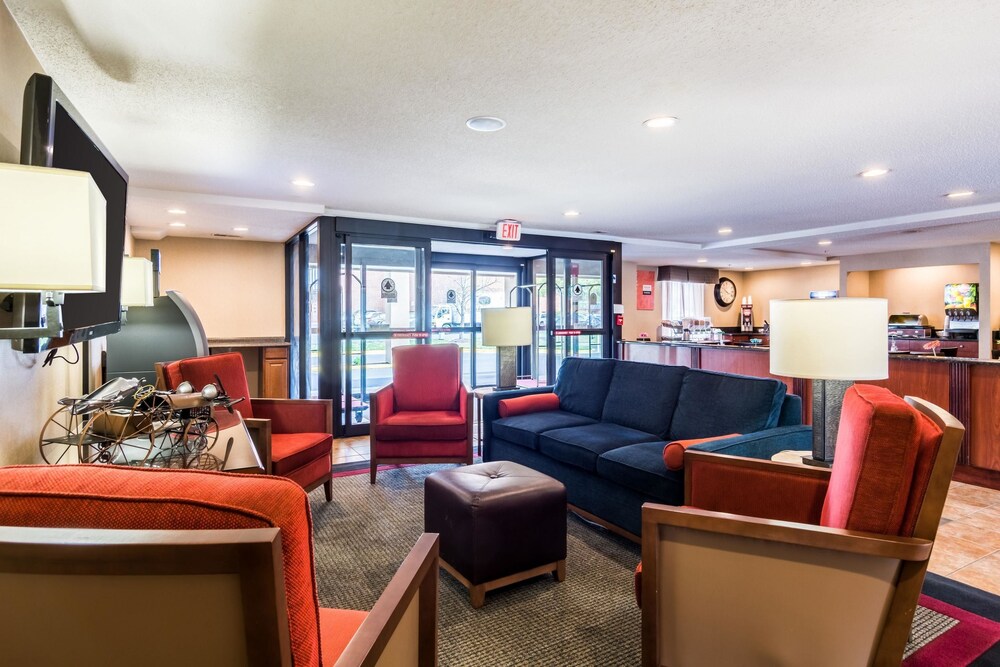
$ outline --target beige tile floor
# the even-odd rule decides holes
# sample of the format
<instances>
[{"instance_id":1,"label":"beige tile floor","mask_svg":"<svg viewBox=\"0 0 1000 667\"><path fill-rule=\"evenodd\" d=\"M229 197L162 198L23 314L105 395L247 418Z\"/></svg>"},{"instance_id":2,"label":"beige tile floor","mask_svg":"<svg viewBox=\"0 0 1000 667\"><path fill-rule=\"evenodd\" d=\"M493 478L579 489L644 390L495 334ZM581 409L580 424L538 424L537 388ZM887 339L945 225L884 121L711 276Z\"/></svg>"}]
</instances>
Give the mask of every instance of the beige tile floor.
<instances>
[{"instance_id":1,"label":"beige tile floor","mask_svg":"<svg viewBox=\"0 0 1000 667\"><path fill-rule=\"evenodd\" d=\"M1000 491L975 486L954 481L951 486L929 566L930 571L1000 595ZM367 436L334 440L334 464L359 463L369 460L369 440Z\"/></svg>"}]
</instances>

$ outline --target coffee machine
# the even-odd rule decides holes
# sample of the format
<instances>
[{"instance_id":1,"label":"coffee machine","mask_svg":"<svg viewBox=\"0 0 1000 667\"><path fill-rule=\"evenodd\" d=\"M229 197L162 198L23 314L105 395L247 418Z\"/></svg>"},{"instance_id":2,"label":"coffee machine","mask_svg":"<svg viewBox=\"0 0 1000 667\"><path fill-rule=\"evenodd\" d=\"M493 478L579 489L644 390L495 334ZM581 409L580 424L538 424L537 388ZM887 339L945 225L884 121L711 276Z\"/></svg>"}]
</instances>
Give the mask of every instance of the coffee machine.
<instances>
[{"instance_id":1,"label":"coffee machine","mask_svg":"<svg viewBox=\"0 0 1000 667\"><path fill-rule=\"evenodd\" d=\"M980 326L978 308L978 283L954 283L945 285L945 324L943 336L947 338L977 340Z\"/></svg>"}]
</instances>

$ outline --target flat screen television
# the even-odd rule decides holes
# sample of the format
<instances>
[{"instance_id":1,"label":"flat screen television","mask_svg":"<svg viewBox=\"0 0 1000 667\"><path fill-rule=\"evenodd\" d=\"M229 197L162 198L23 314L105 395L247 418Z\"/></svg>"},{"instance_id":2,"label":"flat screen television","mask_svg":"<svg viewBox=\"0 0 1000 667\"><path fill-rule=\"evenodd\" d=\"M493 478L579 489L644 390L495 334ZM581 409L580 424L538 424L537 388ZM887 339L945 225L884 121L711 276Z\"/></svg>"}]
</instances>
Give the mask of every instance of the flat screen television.
<instances>
[{"instance_id":1,"label":"flat screen television","mask_svg":"<svg viewBox=\"0 0 1000 667\"><path fill-rule=\"evenodd\" d=\"M80 293L66 294L62 310L64 335L59 338L26 339L16 348L24 352L38 352L51 348L89 340L119 331L121 314L120 299L122 264L124 250L128 176L80 114L50 77L35 73L28 81L24 92L22 136L20 160L22 164L90 172L107 203L106 246L106 291L102 293ZM24 305L23 326L38 326L43 312L38 295L30 295Z\"/></svg>"}]
</instances>

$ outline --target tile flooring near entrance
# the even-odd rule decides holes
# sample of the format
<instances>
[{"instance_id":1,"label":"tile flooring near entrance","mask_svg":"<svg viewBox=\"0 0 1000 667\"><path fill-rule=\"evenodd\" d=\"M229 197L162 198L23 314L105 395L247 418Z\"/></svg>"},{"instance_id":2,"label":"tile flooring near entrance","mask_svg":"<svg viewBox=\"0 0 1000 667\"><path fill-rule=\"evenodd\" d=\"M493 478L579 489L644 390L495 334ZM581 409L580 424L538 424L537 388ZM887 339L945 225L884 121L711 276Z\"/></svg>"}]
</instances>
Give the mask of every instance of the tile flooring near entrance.
<instances>
[{"instance_id":1,"label":"tile flooring near entrance","mask_svg":"<svg viewBox=\"0 0 1000 667\"><path fill-rule=\"evenodd\" d=\"M996 594L1000 595L1000 491L958 482L952 482L929 566L929 571ZM369 461L370 442L367 436L333 440L333 462L340 470L357 469L361 463Z\"/></svg>"}]
</instances>

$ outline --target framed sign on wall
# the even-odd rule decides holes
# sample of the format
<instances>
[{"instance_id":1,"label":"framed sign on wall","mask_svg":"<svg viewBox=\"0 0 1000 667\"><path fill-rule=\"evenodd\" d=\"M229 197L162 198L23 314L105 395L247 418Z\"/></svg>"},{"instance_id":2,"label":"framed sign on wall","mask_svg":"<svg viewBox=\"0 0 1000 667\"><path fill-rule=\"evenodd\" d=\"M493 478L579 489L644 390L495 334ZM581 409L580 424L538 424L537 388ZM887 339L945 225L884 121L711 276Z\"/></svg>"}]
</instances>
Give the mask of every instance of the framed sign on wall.
<instances>
[{"instance_id":1,"label":"framed sign on wall","mask_svg":"<svg viewBox=\"0 0 1000 667\"><path fill-rule=\"evenodd\" d=\"M636 306L637 310L654 310L655 306L654 301L656 274L655 270L637 270L637 287Z\"/></svg>"}]
</instances>

